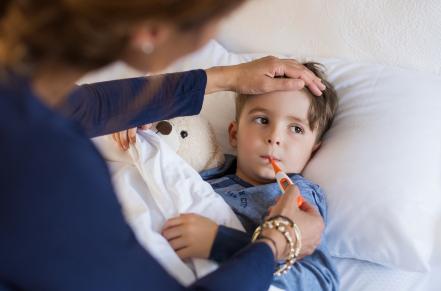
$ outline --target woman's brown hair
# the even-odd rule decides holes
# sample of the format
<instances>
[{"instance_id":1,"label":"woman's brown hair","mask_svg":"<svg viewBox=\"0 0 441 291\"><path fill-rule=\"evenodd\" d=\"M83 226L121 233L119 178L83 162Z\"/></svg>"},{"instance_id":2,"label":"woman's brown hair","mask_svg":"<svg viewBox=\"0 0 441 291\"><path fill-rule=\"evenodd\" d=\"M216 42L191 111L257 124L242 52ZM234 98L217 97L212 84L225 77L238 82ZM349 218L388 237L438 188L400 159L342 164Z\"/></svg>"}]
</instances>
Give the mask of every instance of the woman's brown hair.
<instances>
[{"instance_id":1,"label":"woman's brown hair","mask_svg":"<svg viewBox=\"0 0 441 291\"><path fill-rule=\"evenodd\" d=\"M30 69L41 61L50 60L90 70L103 66L117 59L127 44L130 31L133 25L142 21L155 20L169 22L185 32L202 26L209 21L223 16L241 4L245 0L95 0L2 0L0 7L1 26L0 31L0 64L11 67L24 67Z\"/></svg>"}]
</instances>

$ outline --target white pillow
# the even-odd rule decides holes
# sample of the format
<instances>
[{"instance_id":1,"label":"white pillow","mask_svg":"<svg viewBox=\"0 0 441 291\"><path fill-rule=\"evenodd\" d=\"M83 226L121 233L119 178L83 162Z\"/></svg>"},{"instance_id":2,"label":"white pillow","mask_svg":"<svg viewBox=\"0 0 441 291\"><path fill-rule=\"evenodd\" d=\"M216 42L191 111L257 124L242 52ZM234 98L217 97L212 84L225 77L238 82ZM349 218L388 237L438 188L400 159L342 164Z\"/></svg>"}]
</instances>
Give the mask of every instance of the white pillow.
<instances>
[{"instance_id":1,"label":"white pillow","mask_svg":"<svg viewBox=\"0 0 441 291\"><path fill-rule=\"evenodd\" d=\"M322 146L305 170L304 175L322 186L327 194L329 209L329 221L326 233L331 254L338 257L359 259L411 271L427 271L434 254L435 238L441 234L435 226L441 221L441 78L437 76L373 64L365 64L315 58L328 67L328 78L335 86L340 98L340 102L334 125L326 135ZM227 139L227 126L234 116L234 93L216 93L206 97L202 113L211 123L225 152L232 152ZM260 55L240 55L229 53L214 41L203 49L172 66L169 71L238 63L255 58Z\"/></svg>"},{"instance_id":2,"label":"white pillow","mask_svg":"<svg viewBox=\"0 0 441 291\"><path fill-rule=\"evenodd\" d=\"M335 61L323 61L329 70L329 81L335 85L340 99L339 106L333 126L326 135L321 148L305 169L304 175L323 187L327 194L329 209L329 222L327 229L330 251L335 256L345 258L355 258L412 271L427 271L433 255L436 238L440 233L437 226L441 220L441 77L386 66Z\"/></svg>"}]
</instances>

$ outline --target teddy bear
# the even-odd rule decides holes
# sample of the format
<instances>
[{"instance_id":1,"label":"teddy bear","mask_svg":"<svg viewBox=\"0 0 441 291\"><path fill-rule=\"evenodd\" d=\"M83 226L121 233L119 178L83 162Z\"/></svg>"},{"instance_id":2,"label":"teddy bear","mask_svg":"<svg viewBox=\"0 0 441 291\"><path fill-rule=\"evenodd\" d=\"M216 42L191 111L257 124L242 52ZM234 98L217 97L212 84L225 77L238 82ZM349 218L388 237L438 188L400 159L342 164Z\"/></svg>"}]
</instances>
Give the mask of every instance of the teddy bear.
<instances>
[{"instance_id":1,"label":"teddy bear","mask_svg":"<svg viewBox=\"0 0 441 291\"><path fill-rule=\"evenodd\" d=\"M194 116L178 117L176 118L159 122L154 125L154 128L156 132L170 147L176 151L178 155L191 165L196 171L200 172L204 170L220 166L224 163L224 155L216 139L213 129L207 120L203 117L199 115Z\"/></svg>"},{"instance_id":2,"label":"teddy bear","mask_svg":"<svg viewBox=\"0 0 441 291\"><path fill-rule=\"evenodd\" d=\"M193 116L179 117L154 123L151 129L159 136L182 158L188 163L198 172L208 169L220 166L224 163L225 159L223 152L216 139L214 131L208 121L200 115ZM133 162L128 152L121 151L110 135L93 138L94 145L95 144L107 162L120 162L129 164Z\"/></svg>"}]
</instances>

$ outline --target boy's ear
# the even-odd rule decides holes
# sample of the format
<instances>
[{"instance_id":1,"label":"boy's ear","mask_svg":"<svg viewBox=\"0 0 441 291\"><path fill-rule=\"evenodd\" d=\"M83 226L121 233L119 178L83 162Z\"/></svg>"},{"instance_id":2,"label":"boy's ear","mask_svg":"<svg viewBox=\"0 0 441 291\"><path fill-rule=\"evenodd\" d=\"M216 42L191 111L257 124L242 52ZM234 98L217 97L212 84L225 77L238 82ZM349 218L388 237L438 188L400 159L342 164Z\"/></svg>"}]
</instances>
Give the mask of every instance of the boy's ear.
<instances>
[{"instance_id":1,"label":"boy's ear","mask_svg":"<svg viewBox=\"0 0 441 291\"><path fill-rule=\"evenodd\" d=\"M315 155L316 151L320 148L321 144L321 142L316 143L314 146L313 146L311 154L309 159L312 159Z\"/></svg>"},{"instance_id":2,"label":"boy's ear","mask_svg":"<svg viewBox=\"0 0 441 291\"><path fill-rule=\"evenodd\" d=\"M237 147L237 137L238 125L236 121L232 121L234 122L231 122L228 128L229 138L229 142L232 147L236 149Z\"/></svg>"},{"instance_id":3,"label":"boy's ear","mask_svg":"<svg viewBox=\"0 0 441 291\"><path fill-rule=\"evenodd\" d=\"M312 150L312 152L316 152L320 147L321 146L321 142L319 142L315 144Z\"/></svg>"}]
</instances>

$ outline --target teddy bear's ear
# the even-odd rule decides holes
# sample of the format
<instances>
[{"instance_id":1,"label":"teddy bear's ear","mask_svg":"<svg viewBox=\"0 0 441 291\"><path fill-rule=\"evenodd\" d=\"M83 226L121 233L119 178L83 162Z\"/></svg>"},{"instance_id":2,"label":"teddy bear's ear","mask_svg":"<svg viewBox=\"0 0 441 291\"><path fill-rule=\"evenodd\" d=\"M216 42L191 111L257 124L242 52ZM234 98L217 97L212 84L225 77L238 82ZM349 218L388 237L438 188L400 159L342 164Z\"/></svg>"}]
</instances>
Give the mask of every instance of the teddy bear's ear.
<instances>
[{"instance_id":1,"label":"teddy bear's ear","mask_svg":"<svg viewBox=\"0 0 441 291\"><path fill-rule=\"evenodd\" d=\"M169 120L158 122L155 126L155 130L158 135L164 141L175 151L178 151L180 146L180 139L177 133L178 127L177 122L178 124L178 120L177 118Z\"/></svg>"},{"instance_id":2,"label":"teddy bear's ear","mask_svg":"<svg viewBox=\"0 0 441 291\"><path fill-rule=\"evenodd\" d=\"M204 168L204 170L214 168L219 167L223 165L225 161L225 156L221 149L219 145L217 144L215 151L213 155L213 158L208 162Z\"/></svg>"},{"instance_id":3,"label":"teddy bear's ear","mask_svg":"<svg viewBox=\"0 0 441 291\"><path fill-rule=\"evenodd\" d=\"M172 129L172 125L167 121L160 121L156 126L157 131L163 135L169 135L171 133Z\"/></svg>"},{"instance_id":4,"label":"teddy bear's ear","mask_svg":"<svg viewBox=\"0 0 441 291\"><path fill-rule=\"evenodd\" d=\"M209 135L209 144L211 145L211 149L212 153L210 158L205 165L202 170L204 170L221 166L225 161L225 157L219 144L217 141L214 131L214 130L209 122L205 119L201 117L204 122L206 123Z\"/></svg>"}]
</instances>

